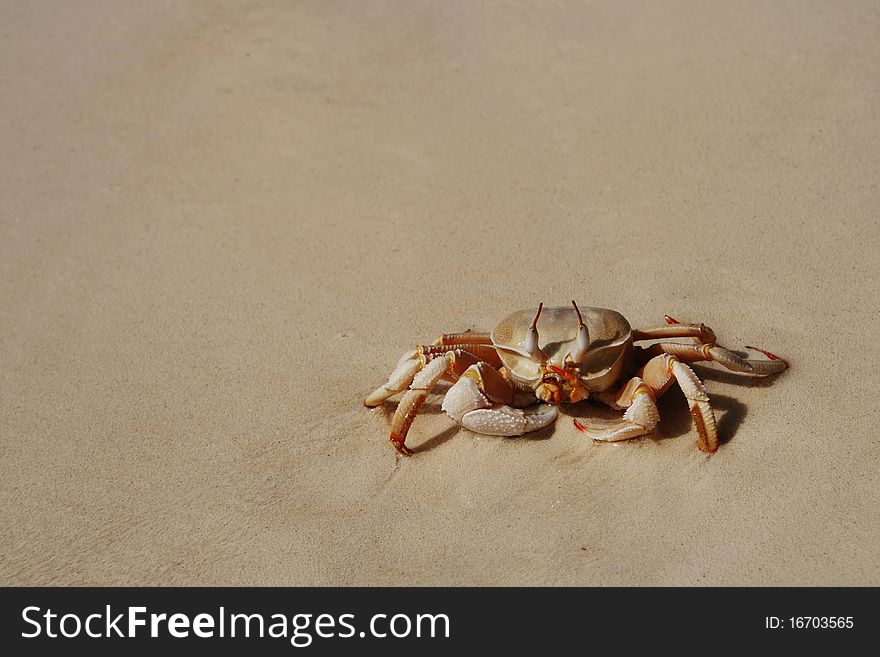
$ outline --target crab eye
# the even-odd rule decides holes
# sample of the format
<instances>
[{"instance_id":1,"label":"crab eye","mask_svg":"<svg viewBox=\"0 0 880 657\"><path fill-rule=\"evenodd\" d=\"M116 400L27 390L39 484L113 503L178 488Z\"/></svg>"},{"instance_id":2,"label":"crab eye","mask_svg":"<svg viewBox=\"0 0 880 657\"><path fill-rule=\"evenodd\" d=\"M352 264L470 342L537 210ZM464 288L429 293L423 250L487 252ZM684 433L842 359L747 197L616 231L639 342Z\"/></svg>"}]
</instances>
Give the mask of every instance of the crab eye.
<instances>
[{"instance_id":1,"label":"crab eye","mask_svg":"<svg viewBox=\"0 0 880 657\"><path fill-rule=\"evenodd\" d=\"M539 336L536 328L529 328L525 340L525 349L530 355L534 355L538 350L538 340Z\"/></svg>"},{"instance_id":2,"label":"crab eye","mask_svg":"<svg viewBox=\"0 0 880 657\"><path fill-rule=\"evenodd\" d=\"M540 302L537 313L525 337L524 346L525 350L531 358L543 361L546 360L546 356L539 346L539 336L537 328L537 322L542 312L543 304Z\"/></svg>"},{"instance_id":3,"label":"crab eye","mask_svg":"<svg viewBox=\"0 0 880 657\"><path fill-rule=\"evenodd\" d=\"M579 324L577 333L575 349L571 353L572 360L576 363L581 363L586 355L589 348L589 332L576 303L573 299L572 304L576 312Z\"/></svg>"}]
</instances>

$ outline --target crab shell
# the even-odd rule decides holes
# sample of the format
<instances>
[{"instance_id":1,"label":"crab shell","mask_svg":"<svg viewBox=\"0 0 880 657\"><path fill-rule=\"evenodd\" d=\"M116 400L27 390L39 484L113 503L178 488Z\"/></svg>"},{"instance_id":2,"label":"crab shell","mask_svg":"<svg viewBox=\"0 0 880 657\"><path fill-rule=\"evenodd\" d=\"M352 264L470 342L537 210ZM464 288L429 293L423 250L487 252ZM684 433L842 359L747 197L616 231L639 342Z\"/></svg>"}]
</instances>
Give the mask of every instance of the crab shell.
<instances>
[{"instance_id":1,"label":"crab shell","mask_svg":"<svg viewBox=\"0 0 880 657\"><path fill-rule=\"evenodd\" d=\"M624 316L616 311L603 308L588 307L580 309L589 334L589 347L586 356L578 366L579 378L590 392L601 392L612 388L628 370L633 361L633 339L631 326ZM511 379L521 388L534 390L539 386L546 372L545 367L526 355L525 344L527 333L537 312L537 307L514 312L498 323L491 334L491 339ZM538 323L539 346L548 357L546 365L565 369L567 357L575 350L579 323L574 307L544 307Z\"/></svg>"}]
</instances>

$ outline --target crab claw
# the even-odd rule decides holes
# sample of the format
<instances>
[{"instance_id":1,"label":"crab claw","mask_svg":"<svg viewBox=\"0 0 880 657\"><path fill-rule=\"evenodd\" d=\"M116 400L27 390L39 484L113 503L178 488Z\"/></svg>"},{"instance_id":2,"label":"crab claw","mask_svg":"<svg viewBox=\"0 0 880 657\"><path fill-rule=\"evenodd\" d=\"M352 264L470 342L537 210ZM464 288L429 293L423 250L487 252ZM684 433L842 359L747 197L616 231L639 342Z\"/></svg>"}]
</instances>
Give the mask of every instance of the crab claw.
<instances>
[{"instance_id":1,"label":"crab claw","mask_svg":"<svg viewBox=\"0 0 880 657\"><path fill-rule=\"evenodd\" d=\"M480 368L474 365L465 372L446 394L441 408L456 423L472 431L483 434L501 436L516 436L546 427L556 419L558 412L555 406L547 404L538 404L522 409L509 406L491 398L491 392L486 390L489 386L483 385Z\"/></svg>"}]
</instances>

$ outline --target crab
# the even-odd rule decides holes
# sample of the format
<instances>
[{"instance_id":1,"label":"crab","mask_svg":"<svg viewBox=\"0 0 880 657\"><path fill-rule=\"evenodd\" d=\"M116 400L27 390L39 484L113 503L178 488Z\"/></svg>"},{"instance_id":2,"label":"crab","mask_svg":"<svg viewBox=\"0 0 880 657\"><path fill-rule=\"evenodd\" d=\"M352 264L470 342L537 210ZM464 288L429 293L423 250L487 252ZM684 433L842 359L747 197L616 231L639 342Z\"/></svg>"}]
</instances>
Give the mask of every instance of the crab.
<instances>
[{"instance_id":1,"label":"crab","mask_svg":"<svg viewBox=\"0 0 880 657\"><path fill-rule=\"evenodd\" d=\"M441 379L452 381L441 407L453 421L472 432L497 436L516 436L546 427L557 419L559 405L593 398L624 414L618 420L573 420L574 426L595 441L614 442L641 437L651 432L660 420L655 400L677 382L685 396L698 434L697 449L713 454L719 447L717 425L705 387L687 362L714 361L733 371L764 377L787 369L786 361L770 352L752 346L739 353L717 345L715 333L703 323L682 323L667 315L664 325L633 330L625 317L615 310L593 307L579 308L575 300L570 306L523 309L508 315L490 333L469 331L442 335L430 345L421 345L403 355L386 382L364 400L366 407L376 407L392 396L405 391L392 420L390 440L401 455L411 456L414 452L405 445L408 431L426 398ZM687 343L669 339L690 338ZM651 340L648 346L634 344Z\"/></svg>"}]
</instances>

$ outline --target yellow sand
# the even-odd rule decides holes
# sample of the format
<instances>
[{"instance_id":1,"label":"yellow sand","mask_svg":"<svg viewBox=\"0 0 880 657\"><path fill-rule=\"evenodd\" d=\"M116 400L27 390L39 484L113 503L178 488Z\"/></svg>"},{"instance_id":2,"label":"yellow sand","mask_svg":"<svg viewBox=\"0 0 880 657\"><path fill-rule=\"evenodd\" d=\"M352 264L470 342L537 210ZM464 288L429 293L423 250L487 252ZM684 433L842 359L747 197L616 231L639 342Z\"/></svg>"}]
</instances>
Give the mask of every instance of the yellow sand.
<instances>
[{"instance_id":1,"label":"yellow sand","mask_svg":"<svg viewBox=\"0 0 880 657\"><path fill-rule=\"evenodd\" d=\"M879 584L878 313L880 181L880 13L875 2L602 3L352 2L22 3L0 5L0 427L2 450L0 584L723 584ZM677 389L661 401L662 423L654 438L612 446L594 445L573 429L570 416L598 409L567 409L554 428L529 439L479 437L451 425L433 396L410 433L417 457L400 460L386 440L393 404L370 412L360 401L385 378L403 350L447 330L487 329L513 309L573 299L620 310L636 325L657 324L664 314L712 325L725 346L759 345L789 357L793 367L773 381L756 383L703 367L725 443L712 458L698 452L684 399Z\"/></svg>"}]
</instances>

